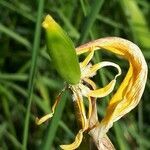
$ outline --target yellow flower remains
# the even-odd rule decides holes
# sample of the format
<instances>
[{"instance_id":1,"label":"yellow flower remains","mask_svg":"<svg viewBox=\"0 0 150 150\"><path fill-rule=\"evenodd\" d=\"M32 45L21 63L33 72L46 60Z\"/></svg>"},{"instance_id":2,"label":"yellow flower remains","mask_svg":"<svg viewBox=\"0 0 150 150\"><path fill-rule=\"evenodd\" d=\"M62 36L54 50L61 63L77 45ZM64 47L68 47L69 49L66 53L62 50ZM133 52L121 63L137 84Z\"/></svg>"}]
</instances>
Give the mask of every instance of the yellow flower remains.
<instances>
[{"instance_id":1,"label":"yellow flower remains","mask_svg":"<svg viewBox=\"0 0 150 150\"><path fill-rule=\"evenodd\" d=\"M112 127L113 123L119 119L134 108L139 102L143 93L145 86L147 78L147 65L145 61L144 57L140 49L136 45L129 41L121 38L115 37L107 37L109 38L104 38L93 41L76 48L77 55L85 53L89 53L83 62L80 63L81 77L80 82L75 85L68 85L73 94L73 100L77 106L78 110L79 117L81 121L81 128L76 136L75 140L72 144L66 145L61 145L60 147L65 150L73 150L78 148L82 141L83 137L83 134L86 130L92 136L98 149L103 150L101 149L106 149L106 145L103 143L103 139L108 139L106 134L111 127ZM106 114L102 120L99 123L97 117L96 102L96 98L101 98L106 96L112 92L116 83L116 80L119 75L121 75L121 71L120 66L116 64L108 61L101 62L93 65L90 62L94 55L94 51L104 49L120 56L128 60L129 64L129 69L123 81L117 91L113 96L109 102L107 107ZM100 69L107 66L111 66L116 68L118 72L112 81L102 88L97 89L96 85L91 79L96 73ZM36 122L38 125L44 122L53 116L56 107L60 99L61 93L57 98L52 108L52 113L48 114L43 117L39 119L37 117ZM83 97L87 97L89 105L88 116L84 108Z\"/></svg>"}]
</instances>

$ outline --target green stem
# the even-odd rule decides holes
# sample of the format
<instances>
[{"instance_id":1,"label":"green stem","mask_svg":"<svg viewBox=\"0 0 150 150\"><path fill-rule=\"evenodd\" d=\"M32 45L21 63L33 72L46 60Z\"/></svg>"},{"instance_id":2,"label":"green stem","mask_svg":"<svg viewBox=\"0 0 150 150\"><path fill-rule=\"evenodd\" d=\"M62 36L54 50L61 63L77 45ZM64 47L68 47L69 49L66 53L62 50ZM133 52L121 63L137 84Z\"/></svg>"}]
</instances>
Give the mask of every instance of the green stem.
<instances>
[{"instance_id":1,"label":"green stem","mask_svg":"<svg viewBox=\"0 0 150 150\"><path fill-rule=\"evenodd\" d=\"M23 135L23 145L22 150L26 150L27 148L27 144L29 128L29 120L31 107L33 94L34 82L35 75L36 69L36 65L38 53L40 40L41 30L41 23L42 17L44 6L44 0L39 0L38 10L37 17L35 33L34 41L33 46L33 50L31 64L30 74L28 90L28 103L26 115L25 119L25 123Z\"/></svg>"}]
</instances>

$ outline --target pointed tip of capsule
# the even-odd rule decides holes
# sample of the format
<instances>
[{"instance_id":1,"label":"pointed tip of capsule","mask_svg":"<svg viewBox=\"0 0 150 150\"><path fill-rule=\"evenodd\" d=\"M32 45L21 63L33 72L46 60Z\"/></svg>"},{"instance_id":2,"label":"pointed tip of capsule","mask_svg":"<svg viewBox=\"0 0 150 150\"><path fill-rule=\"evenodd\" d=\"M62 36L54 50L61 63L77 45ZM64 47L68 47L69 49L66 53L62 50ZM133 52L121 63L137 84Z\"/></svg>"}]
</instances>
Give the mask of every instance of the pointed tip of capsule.
<instances>
[{"instance_id":1,"label":"pointed tip of capsule","mask_svg":"<svg viewBox=\"0 0 150 150\"><path fill-rule=\"evenodd\" d=\"M55 24L55 20L49 15L47 15L44 20L42 24L42 25L46 30L49 26L53 26L51 25Z\"/></svg>"}]
</instances>

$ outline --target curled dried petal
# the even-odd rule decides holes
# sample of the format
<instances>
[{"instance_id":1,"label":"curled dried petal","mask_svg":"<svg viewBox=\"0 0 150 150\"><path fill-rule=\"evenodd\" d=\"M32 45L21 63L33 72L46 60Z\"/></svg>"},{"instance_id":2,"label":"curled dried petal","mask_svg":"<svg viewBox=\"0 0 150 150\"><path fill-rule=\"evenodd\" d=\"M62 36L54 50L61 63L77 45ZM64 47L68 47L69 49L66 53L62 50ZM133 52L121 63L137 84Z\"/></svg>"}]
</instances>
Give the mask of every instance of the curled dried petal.
<instances>
[{"instance_id":1,"label":"curled dried petal","mask_svg":"<svg viewBox=\"0 0 150 150\"><path fill-rule=\"evenodd\" d=\"M39 119L40 118L36 117L36 121L35 119L37 125L39 125L43 123L49 119L52 118L54 113L50 113L46 115Z\"/></svg>"},{"instance_id":2,"label":"curled dried petal","mask_svg":"<svg viewBox=\"0 0 150 150\"><path fill-rule=\"evenodd\" d=\"M112 127L113 123L119 119L134 108L139 102L143 93L145 86L147 78L147 65L143 55L140 49L133 43L127 40L120 38L115 37L111 37L107 38L104 38L93 41L81 46L76 49L78 55L87 52L88 52L92 46L93 50L97 50L102 48L106 50L114 53L120 55L129 61L129 69L124 79L119 88L108 104L107 111L105 116L101 122L99 127L100 131L100 135L102 136L108 131L110 127Z\"/></svg>"},{"instance_id":3,"label":"curled dried petal","mask_svg":"<svg viewBox=\"0 0 150 150\"><path fill-rule=\"evenodd\" d=\"M118 71L118 73L112 81L104 87L99 89L93 90L90 91L88 95L94 97L98 97L96 98L100 97L98 98L104 97L111 93L113 90L115 86L116 82L116 78L120 75L121 75L121 70L119 66L119 65L116 64L108 61L105 61L101 62L92 66L90 70L89 74L93 74L93 72L95 72L100 69L107 66L111 66L115 67Z\"/></svg>"},{"instance_id":4,"label":"curled dried petal","mask_svg":"<svg viewBox=\"0 0 150 150\"><path fill-rule=\"evenodd\" d=\"M76 137L74 142L72 144L64 145L60 145L60 147L64 150L76 150L74 149L78 148L82 141L83 137L83 130L81 129L78 133Z\"/></svg>"}]
</instances>

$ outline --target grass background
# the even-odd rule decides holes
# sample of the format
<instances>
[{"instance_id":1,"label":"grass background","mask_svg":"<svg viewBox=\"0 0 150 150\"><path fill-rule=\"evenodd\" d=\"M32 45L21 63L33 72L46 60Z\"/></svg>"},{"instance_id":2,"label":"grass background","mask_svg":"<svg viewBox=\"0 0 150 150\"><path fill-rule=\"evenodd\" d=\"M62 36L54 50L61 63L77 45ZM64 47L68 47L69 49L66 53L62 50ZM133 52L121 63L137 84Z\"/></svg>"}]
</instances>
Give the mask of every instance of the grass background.
<instances>
[{"instance_id":1,"label":"grass background","mask_svg":"<svg viewBox=\"0 0 150 150\"><path fill-rule=\"evenodd\" d=\"M59 144L69 143L74 139L74 135L78 132L73 109L73 105L70 93L65 92L61 102L52 120L40 126L35 125L35 117L43 115L51 111L51 107L56 96L63 86L63 80L57 74L46 51L44 32L41 28L41 22L46 14L51 14L70 36L76 47L90 40L108 36L118 36L132 41L140 47L146 59L149 67L150 65L150 1L148 0L62 0L36 0L32 1L28 0L25 1L21 0L0 0L0 150L7 150L11 149L16 150L34 149L47 150L59 149ZM131 112L116 123L108 134L113 143L118 150L146 150L150 149L150 116L149 118L150 108L149 96L150 88L150 80L149 75L145 91L139 105ZM119 64L123 71L123 77L119 79L116 89L119 85L127 70L128 66L126 62L115 56L110 53L106 53L103 51L95 54L93 62L98 62L104 60L110 60ZM102 69L94 79L99 87L104 86L114 75L115 71L108 69ZM107 97L98 101L99 108L98 111L100 120L103 116L110 97Z\"/></svg>"}]
</instances>

